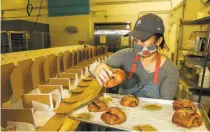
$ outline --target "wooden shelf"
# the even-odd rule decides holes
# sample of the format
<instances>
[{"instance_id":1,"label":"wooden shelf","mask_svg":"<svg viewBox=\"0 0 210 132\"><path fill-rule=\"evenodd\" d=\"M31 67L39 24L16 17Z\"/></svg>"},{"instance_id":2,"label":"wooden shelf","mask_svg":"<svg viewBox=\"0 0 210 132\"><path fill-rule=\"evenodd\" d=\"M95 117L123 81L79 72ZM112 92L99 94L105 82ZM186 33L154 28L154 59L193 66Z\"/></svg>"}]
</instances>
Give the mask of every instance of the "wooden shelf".
<instances>
[{"instance_id":1,"label":"wooden shelf","mask_svg":"<svg viewBox=\"0 0 210 132\"><path fill-rule=\"evenodd\" d=\"M207 17L206 17L199 19L190 21L186 20L181 20L181 23L185 25L199 25L206 24L210 24L210 16Z\"/></svg>"}]
</instances>

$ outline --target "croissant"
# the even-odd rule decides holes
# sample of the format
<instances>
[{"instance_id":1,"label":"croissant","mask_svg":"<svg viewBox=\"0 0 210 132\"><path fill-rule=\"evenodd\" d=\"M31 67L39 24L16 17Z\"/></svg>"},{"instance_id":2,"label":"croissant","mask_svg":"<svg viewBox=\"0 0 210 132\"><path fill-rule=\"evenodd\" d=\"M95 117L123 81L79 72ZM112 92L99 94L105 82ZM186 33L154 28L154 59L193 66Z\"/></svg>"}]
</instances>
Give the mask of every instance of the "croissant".
<instances>
[{"instance_id":1,"label":"croissant","mask_svg":"<svg viewBox=\"0 0 210 132\"><path fill-rule=\"evenodd\" d=\"M183 109L179 110L177 110L174 114L172 118L172 122L178 125L188 128L201 126L203 123L203 121L200 115L197 113L191 110Z\"/></svg>"},{"instance_id":2,"label":"croissant","mask_svg":"<svg viewBox=\"0 0 210 132\"><path fill-rule=\"evenodd\" d=\"M125 96L120 100L120 104L127 107L134 107L138 106L139 102L139 99L136 97L132 95L127 95Z\"/></svg>"},{"instance_id":3,"label":"croissant","mask_svg":"<svg viewBox=\"0 0 210 132\"><path fill-rule=\"evenodd\" d=\"M126 116L124 112L117 107L111 107L109 110L101 115L101 119L106 123L110 125L120 124L126 121Z\"/></svg>"},{"instance_id":4,"label":"croissant","mask_svg":"<svg viewBox=\"0 0 210 132\"><path fill-rule=\"evenodd\" d=\"M98 100L97 98L96 100L92 101L88 106L88 110L91 112L98 112L107 111L108 109L108 108L107 104L103 102Z\"/></svg>"},{"instance_id":5,"label":"croissant","mask_svg":"<svg viewBox=\"0 0 210 132\"><path fill-rule=\"evenodd\" d=\"M196 105L192 102L188 100L183 99L179 99L173 102L173 108L174 110L185 109L193 110L195 113L197 110Z\"/></svg>"},{"instance_id":6,"label":"croissant","mask_svg":"<svg viewBox=\"0 0 210 132\"><path fill-rule=\"evenodd\" d=\"M126 75L124 71L120 69L114 69L110 68L113 74L113 76L105 83L102 85L106 88L111 88L120 84L126 79Z\"/></svg>"}]
</instances>

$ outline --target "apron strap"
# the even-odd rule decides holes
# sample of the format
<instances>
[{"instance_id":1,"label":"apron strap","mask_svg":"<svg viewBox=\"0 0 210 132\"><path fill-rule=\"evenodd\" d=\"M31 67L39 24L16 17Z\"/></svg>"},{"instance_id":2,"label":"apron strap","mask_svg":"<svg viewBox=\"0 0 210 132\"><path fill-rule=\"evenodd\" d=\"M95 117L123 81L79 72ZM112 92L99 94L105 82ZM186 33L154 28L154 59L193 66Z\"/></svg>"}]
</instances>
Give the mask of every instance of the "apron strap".
<instances>
[{"instance_id":1,"label":"apron strap","mask_svg":"<svg viewBox=\"0 0 210 132\"><path fill-rule=\"evenodd\" d=\"M159 53L158 52L158 56L156 57L158 57L156 63L154 77L153 82L156 86L158 83L158 79L160 67L161 61L161 57ZM138 56L137 54L135 57L134 63L133 63L128 76L128 79L130 79L133 75L136 69L136 67L140 58L139 54Z\"/></svg>"},{"instance_id":2,"label":"apron strap","mask_svg":"<svg viewBox=\"0 0 210 132\"><path fill-rule=\"evenodd\" d=\"M154 76L153 82L156 86L158 83L158 79L160 68L161 61L161 57L159 53L158 52L158 56L156 64Z\"/></svg>"},{"instance_id":3,"label":"apron strap","mask_svg":"<svg viewBox=\"0 0 210 132\"><path fill-rule=\"evenodd\" d=\"M133 63L129 73L128 79L130 79L133 75L136 69L137 64L140 58L141 57L137 54L135 57L134 63Z\"/></svg>"}]
</instances>

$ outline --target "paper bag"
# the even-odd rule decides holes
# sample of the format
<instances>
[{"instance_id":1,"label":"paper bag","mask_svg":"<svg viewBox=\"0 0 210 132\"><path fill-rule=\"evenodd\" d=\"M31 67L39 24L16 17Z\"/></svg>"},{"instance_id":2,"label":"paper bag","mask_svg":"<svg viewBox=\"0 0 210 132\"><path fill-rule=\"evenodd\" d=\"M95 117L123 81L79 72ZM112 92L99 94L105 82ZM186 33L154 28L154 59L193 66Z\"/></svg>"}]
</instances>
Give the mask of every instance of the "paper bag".
<instances>
[{"instance_id":1,"label":"paper bag","mask_svg":"<svg viewBox=\"0 0 210 132\"><path fill-rule=\"evenodd\" d=\"M57 108L59 105L61 101L61 94L58 89L57 89L53 91L49 94L52 94L53 101L55 101L55 106L54 104L53 108Z\"/></svg>"},{"instance_id":2,"label":"paper bag","mask_svg":"<svg viewBox=\"0 0 210 132\"><path fill-rule=\"evenodd\" d=\"M7 121L7 125L10 126L15 126L16 130L14 131L35 131L36 130L35 126L29 123L25 122L19 122Z\"/></svg>"},{"instance_id":3,"label":"paper bag","mask_svg":"<svg viewBox=\"0 0 210 132\"><path fill-rule=\"evenodd\" d=\"M33 108L35 109L34 116L35 123L37 127L39 127L44 126L47 122L49 120L57 113L53 112L53 111L48 105L44 104L34 101L32 101Z\"/></svg>"}]
</instances>

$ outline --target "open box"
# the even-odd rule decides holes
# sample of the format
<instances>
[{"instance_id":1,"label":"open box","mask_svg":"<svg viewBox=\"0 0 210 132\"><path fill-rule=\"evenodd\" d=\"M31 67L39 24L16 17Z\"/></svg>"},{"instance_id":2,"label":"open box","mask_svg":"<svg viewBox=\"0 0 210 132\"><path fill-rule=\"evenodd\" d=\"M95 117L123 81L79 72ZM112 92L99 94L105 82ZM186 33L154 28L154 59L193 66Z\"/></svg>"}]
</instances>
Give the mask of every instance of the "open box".
<instances>
[{"instance_id":1,"label":"open box","mask_svg":"<svg viewBox=\"0 0 210 132\"><path fill-rule=\"evenodd\" d=\"M19 131L34 131L37 127L36 123L35 125L34 115L33 112L34 114L34 109L29 108L27 109L1 109L1 126L4 128L8 126L9 125L16 126L16 130Z\"/></svg>"}]
</instances>

